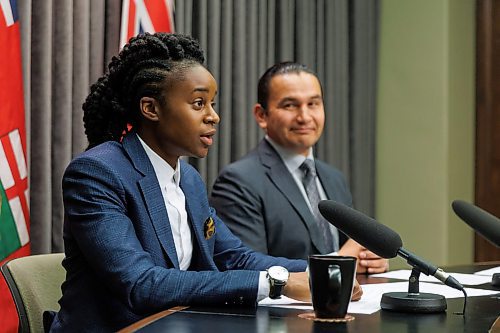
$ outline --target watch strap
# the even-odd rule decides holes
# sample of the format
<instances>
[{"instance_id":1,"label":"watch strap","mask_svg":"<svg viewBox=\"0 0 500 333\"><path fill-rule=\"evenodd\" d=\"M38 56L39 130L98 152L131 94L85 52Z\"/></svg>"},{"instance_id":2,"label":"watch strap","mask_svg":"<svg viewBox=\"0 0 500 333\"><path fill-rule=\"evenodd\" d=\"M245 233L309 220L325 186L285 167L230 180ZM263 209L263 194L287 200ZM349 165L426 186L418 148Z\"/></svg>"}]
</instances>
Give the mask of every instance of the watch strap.
<instances>
[{"instance_id":1,"label":"watch strap","mask_svg":"<svg viewBox=\"0 0 500 333\"><path fill-rule=\"evenodd\" d=\"M270 287L269 298L273 299L277 299L281 297L285 284L286 283L277 283L277 281L272 278L270 278Z\"/></svg>"}]
</instances>

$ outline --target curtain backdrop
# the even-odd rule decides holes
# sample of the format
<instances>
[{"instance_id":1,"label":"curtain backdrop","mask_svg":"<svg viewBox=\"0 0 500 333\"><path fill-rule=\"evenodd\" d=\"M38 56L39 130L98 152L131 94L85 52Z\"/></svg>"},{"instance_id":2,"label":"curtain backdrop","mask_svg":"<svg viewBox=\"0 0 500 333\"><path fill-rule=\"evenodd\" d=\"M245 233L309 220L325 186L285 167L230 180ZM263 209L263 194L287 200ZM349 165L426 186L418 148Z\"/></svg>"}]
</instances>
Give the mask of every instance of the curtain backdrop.
<instances>
[{"instance_id":1,"label":"curtain backdrop","mask_svg":"<svg viewBox=\"0 0 500 333\"><path fill-rule=\"evenodd\" d=\"M306 64L316 71L323 84L326 114L325 130L316 150L316 155L344 172L350 184L356 208L370 215L374 214L375 137L374 135L379 1L350 0L177 0L175 4L175 31L192 35L199 40L206 52L207 66L217 80L219 90L217 106L221 121L215 143L206 159L189 159L205 180L209 191L221 167L244 155L256 145L263 135L253 118L252 107L256 100L257 81L266 68L279 61L292 60ZM62 233L63 212L61 189L61 177L71 158L84 150L87 144L83 129L81 105L89 91L90 85L104 72L111 57L118 52L121 0L18 0L20 14L30 171L31 240L33 253L63 252Z\"/></svg>"}]
</instances>

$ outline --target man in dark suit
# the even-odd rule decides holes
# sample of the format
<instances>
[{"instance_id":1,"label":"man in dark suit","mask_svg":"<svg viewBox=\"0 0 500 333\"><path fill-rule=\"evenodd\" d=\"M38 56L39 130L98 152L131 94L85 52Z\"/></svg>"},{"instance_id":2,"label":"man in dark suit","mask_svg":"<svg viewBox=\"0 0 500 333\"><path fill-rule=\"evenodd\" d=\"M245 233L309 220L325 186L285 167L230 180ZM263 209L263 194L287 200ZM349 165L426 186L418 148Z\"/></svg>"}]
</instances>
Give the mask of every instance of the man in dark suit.
<instances>
[{"instance_id":1,"label":"man in dark suit","mask_svg":"<svg viewBox=\"0 0 500 333\"><path fill-rule=\"evenodd\" d=\"M336 252L341 255L350 255L358 257L358 272L382 272L388 269L388 262L351 240L325 221L317 211L317 199L331 199L352 206L352 199L346 180L340 171L314 158L312 146L320 139L324 125L324 110L321 84L315 74L303 65L290 62L275 64L265 72L259 81L258 92L258 101L253 110L257 122L267 135L254 150L241 159L227 166L222 170L213 187L210 202L212 206L218 210L218 214L234 233L248 246L258 251L275 256L305 259L312 254ZM311 181L305 184L307 173L303 169L308 162L311 166ZM311 185L316 196L311 197Z\"/></svg>"}]
</instances>

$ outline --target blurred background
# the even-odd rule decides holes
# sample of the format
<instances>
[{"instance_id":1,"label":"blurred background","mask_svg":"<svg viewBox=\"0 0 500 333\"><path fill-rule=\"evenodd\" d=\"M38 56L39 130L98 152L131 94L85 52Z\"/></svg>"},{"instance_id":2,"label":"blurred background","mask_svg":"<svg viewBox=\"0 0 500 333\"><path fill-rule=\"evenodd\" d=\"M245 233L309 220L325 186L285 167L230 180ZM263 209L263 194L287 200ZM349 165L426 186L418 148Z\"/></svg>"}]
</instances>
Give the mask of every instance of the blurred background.
<instances>
[{"instance_id":1,"label":"blurred background","mask_svg":"<svg viewBox=\"0 0 500 333\"><path fill-rule=\"evenodd\" d=\"M457 198L471 202L500 217L500 85L497 79L500 69L500 0L179 0L169 1L174 31L195 36L206 51L206 64L219 84L217 107L221 120L215 145L205 160L189 160L200 172L209 190L220 168L249 152L263 135L253 120L251 109L256 100L257 80L267 67L279 61L290 60L305 63L317 72L324 88L327 122L323 136L317 147L317 156L341 169L347 177L353 193L355 208L391 227L401 235L406 248L439 265L467 264L476 261L500 260L500 252L458 219L451 210L451 202ZM119 52L123 0L17 0L17 6L22 64L26 138L22 138L28 167L30 218L28 222L29 239L24 248L36 253L63 252L61 177L70 160L86 148L81 106L92 84L104 73L111 57ZM399 259L394 259L391 268L408 267ZM147 1L132 1L140 10Z\"/></svg>"}]
</instances>

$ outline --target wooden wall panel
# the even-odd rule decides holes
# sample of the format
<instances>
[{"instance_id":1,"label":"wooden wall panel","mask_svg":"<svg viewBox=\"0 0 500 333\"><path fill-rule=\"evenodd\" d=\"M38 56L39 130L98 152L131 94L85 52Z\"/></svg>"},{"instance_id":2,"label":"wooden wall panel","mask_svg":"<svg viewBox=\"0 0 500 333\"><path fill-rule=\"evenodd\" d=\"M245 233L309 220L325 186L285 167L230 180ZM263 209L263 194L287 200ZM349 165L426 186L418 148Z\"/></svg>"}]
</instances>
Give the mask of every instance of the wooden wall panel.
<instances>
[{"instance_id":1,"label":"wooden wall panel","mask_svg":"<svg viewBox=\"0 0 500 333\"><path fill-rule=\"evenodd\" d=\"M476 86L476 165L475 204L496 216L500 217L500 0L477 0L477 12L476 49L477 53L476 62L477 79ZM493 261L500 260L500 249L492 245L482 237L476 234L475 239L475 261Z\"/></svg>"}]
</instances>

